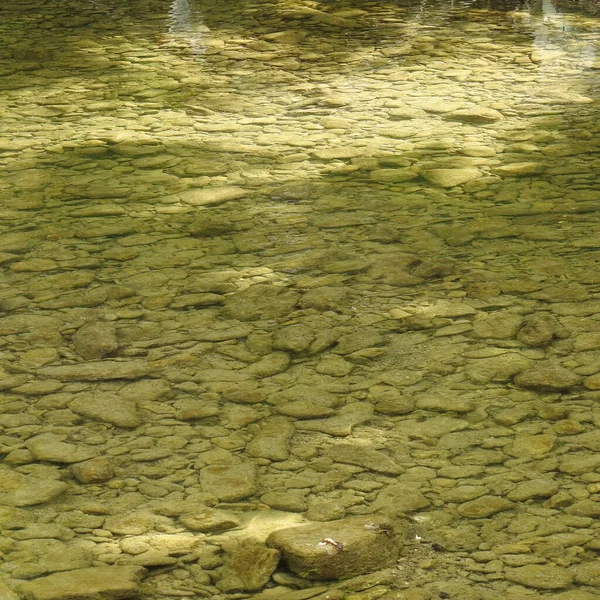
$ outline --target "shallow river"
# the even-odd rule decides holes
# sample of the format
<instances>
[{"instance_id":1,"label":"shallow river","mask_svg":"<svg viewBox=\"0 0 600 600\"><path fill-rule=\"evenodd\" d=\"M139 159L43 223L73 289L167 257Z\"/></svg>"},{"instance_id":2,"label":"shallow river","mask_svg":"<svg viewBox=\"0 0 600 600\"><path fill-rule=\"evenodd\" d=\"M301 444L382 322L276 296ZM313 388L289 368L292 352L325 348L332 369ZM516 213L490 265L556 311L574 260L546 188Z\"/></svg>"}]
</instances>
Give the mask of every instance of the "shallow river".
<instances>
[{"instance_id":1,"label":"shallow river","mask_svg":"<svg viewBox=\"0 0 600 600\"><path fill-rule=\"evenodd\" d=\"M0 167L0 334L0 597L7 600L146 598L417 600L591 600L600 598L600 162L600 19L559 11L547 0L529 5L458 2L367 2L142 0L14 0L3 5L0 27Z\"/></svg>"}]
</instances>

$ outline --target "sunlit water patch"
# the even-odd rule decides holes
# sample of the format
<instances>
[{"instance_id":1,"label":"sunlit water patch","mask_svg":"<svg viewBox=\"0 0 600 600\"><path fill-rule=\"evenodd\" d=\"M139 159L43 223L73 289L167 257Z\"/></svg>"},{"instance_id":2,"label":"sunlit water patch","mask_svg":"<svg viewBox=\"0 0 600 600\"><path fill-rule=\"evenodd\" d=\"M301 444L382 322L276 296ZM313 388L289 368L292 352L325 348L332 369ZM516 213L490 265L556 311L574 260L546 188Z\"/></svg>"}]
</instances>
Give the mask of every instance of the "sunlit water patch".
<instances>
[{"instance_id":1,"label":"sunlit water patch","mask_svg":"<svg viewBox=\"0 0 600 600\"><path fill-rule=\"evenodd\" d=\"M433 598L592 600L598 584L600 324L598 215L600 158L598 20L549 3L431 3L201 2L188 0L133 2L65 2L18 3L3 8L1 31L0 216L2 371L0 523L2 527L0 585L6 598L124 597L283 600L326 598L429 600Z\"/></svg>"}]
</instances>

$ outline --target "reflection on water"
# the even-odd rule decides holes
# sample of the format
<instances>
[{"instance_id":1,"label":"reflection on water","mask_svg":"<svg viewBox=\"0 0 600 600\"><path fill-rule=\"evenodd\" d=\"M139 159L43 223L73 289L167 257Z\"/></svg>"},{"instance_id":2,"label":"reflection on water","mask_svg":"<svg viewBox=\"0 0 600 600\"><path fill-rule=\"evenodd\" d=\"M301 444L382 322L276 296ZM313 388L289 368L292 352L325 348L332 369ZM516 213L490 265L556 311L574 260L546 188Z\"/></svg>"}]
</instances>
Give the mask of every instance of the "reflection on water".
<instances>
[{"instance_id":1,"label":"reflection on water","mask_svg":"<svg viewBox=\"0 0 600 600\"><path fill-rule=\"evenodd\" d=\"M0 483L0 597L23 598L103 597L292 599L296 598L530 600L592 600L597 597L600 499L600 336L600 209L599 20L579 14L556 11L548 0L530 5L508 2L219 2L31 2L9 5L1 24L0 177L0 333Z\"/></svg>"},{"instance_id":2,"label":"reflection on water","mask_svg":"<svg viewBox=\"0 0 600 600\"><path fill-rule=\"evenodd\" d=\"M168 29L169 33L179 36L187 43L194 54L202 54L205 49L202 41L207 29L202 23L199 14L193 15L188 0L173 0L169 13Z\"/></svg>"},{"instance_id":3,"label":"reflection on water","mask_svg":"<svg viewBox=\"0 0 600 600\"><path fill-rule=\"evenodd\" d=\"M191 13L189 4L187 0L174 0L169 11L170 22L169 27L169 32L190 32L192 28L191 21Z\"/></svg>"}]
</instances>

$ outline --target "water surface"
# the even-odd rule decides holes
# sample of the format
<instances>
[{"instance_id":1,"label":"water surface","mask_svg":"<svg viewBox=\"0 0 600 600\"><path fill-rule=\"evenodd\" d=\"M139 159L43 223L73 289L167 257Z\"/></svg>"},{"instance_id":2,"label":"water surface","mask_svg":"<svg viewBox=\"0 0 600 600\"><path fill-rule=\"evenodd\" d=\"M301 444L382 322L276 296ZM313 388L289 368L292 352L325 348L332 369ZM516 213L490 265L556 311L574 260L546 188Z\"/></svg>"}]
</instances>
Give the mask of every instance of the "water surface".
<instances>
[{"instance_id":1,"label":"water surface","mask_svg":"<svg viewBox=\"0 0 600 600\"><path fill-rule=\"evenodd\" d=\"M280 598L306 587L303 597L526 599L588 600L597 597L598 570L600 329L599 272L600 131L598 18L556 10L552 3L219 1L65 2L16 2L4 7L1 31L0 216L2 370L0 414L2 469L3 586L16 590L25 581L86 567L141 565L149 568L143 587L151 597L251 597L267 587ZM323 523L323 539L339 519L372 514L387 517L406 544L399 563L368 582L313 584L286 572L247 567L234 546L301 522Z\"/></svg>"}]
</instances>

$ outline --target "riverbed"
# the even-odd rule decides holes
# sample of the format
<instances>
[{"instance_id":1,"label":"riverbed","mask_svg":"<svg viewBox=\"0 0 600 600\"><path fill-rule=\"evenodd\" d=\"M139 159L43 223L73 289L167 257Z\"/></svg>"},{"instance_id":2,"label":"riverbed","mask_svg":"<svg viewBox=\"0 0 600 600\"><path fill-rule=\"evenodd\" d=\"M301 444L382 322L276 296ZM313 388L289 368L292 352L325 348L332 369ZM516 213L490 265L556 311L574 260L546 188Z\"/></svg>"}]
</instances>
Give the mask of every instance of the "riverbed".
<instances>
[{"instance_id":1,"label":"riverbed","mask_svg":"<svg viewBox=\"0 0 600 600\"><path fill-rule=\"evenodd\" d=\"M600 583L600 394L600 22L597 17L557 11L551 3L230 1L21 1L2 8L0 83L0 263L0 389L0 554L0 596L14 600L112 597L286 600L326 599L594 600ZM305 526L320 568L359 556L339 578L296 567L301 538L276 544L273 533ZM396 547L377 569L359 549L370 543Z\"/></svg>"}]
</instances>

